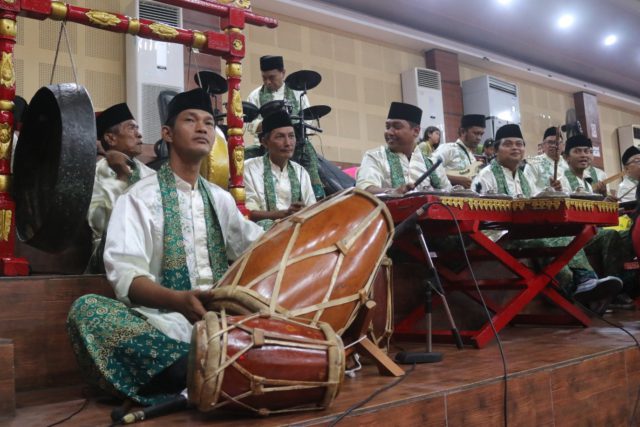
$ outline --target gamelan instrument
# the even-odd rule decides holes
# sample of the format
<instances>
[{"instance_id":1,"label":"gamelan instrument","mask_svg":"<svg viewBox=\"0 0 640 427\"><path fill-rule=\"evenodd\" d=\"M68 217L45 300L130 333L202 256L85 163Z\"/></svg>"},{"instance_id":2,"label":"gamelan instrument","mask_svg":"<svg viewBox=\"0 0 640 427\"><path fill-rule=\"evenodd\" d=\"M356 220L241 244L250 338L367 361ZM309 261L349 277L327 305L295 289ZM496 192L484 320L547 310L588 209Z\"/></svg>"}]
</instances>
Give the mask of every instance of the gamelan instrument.
<instances>
[{"instance_id":1,"label":"gamelan instrument","mask_svg":"<svg viewBox=\"0 0 640 427\"><path fill-rule=\"evenodd\" d=\"M211 95L218 95L226 93L228 90L228 84L226 79L220 75L212 71L199 71L194 76L194 80L196 84L207 92Z\"/></svg>"},{"instance_id":2,"label":"gamelan instrument","mask_svg":"<svg viewBox=\"0 0 640 427\"><path fill-rule=\"evenodd\" d=\"M95 117L91 101L84 87L68 83L43 87L37 91L25 113L22 129L15 152L12 191L16 206L16 226L19 237L30 245L46 251L55 252L62 250L72 242L80 228L85 224L92 193L96 161L96 132ZM11 133L6 146L10 146Z\"/></svg>"},{"instance_id":3,"label":"gamelan instrument","mask_svg":"<svg viewBox=\"0 0 640 427\"><path fill-rule=\"evenodd\" d=\"M260 313L244 316L227 316L223 313L208 312L203 319L194 325L191 343L187 380L189 401L201 411L207 412L220 408L237 411L251 411L263 416L274 413L324 409L331 404L339 392L345 368L344 348L341 340L327 323L319 322L313 325L274 314L269 315Z\"/></svg>"},{"instance_id":4,"label":"gamelan instrument","mask_svg":"<svg viewBox=\"0 0 640 427\"><path fill-rule=\"evenodd\" d=\"M350 188L306 208L284 220L278 221L239 259L233 264L211 292L212 302L206 308L210 310L226 309L230 314L245 314L263 311L308 319L312 325L320 321L326 322L340 334L351 324L362 304L366 301L377 270L391 241L393 223L385 204L377 198L359 189Z\"/></svg>"},{"instance_id":5,"label":"gamelan instrument","mask_svg":"<svg viewBox=\"0 0 640 427\"><path fill-rule=\"evenodd\" d=\"M301 91L305 91L310 90L318 86L322 80L321 76L318 72L310 70L299 70L288 75L285 79L285 84L290 88L294 90Z\"/></svg>"}]
</instances>

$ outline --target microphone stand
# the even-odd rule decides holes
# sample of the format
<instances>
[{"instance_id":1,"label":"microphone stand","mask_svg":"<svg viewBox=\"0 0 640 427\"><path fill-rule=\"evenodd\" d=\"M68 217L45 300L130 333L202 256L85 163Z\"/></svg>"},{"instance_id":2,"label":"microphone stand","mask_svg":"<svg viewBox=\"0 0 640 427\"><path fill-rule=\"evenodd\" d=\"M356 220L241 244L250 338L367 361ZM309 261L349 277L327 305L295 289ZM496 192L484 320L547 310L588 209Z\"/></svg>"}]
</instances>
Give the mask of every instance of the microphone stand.
<instances>
[{"instance_id":1,"label":"microphone stand","mask_svg":"<svg viewBox=\"0 0 640 427\"><path fill-rule=\"evenodd\" d=\"M429 271L433 273L434 283L427 279L425 285L425 318L427 325L426 341L427 343L426 352L401 352L396 355L395 359L398 363L405 364L430 363L440 362L443 356L442 353L432 351L432 291L435 291L441 298L445 312L451 327L451 332L458 349L463 350L463 343L450 310L437 270L434 265L433 260L425 239L424 234L420 225L416 223L415 228L419 243L428 265Z\"/></svg>"}]
</instances>

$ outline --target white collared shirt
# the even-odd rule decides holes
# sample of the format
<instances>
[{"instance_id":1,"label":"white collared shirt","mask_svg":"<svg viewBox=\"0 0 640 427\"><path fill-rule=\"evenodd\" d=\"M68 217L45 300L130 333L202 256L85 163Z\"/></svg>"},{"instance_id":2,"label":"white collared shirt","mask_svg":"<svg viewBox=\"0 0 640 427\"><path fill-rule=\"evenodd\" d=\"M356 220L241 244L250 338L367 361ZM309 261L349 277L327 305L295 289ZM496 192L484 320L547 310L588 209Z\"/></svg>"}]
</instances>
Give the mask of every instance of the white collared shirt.
<instances>
[{"instance_id":1,"label":"white collared shirt","mask_svg":"<svg viewBox=\"0 0 640 427\"><path fill-rule=\"evenodd\" d=\"M382 188L392 188L391 177L391 172L386 152L387 145L384 145L377 148L366 151L356 175L356 187L365 190L370 186L374 186ZM404 153L395 153L398 155L405 183L411 182L410 165L410 161Z\"/></svg>"},{"instance_id":2,"label":"white collared shirt","mask_svg":"<svg viewBox=\"0 0 640 427\"><path fill-rule=\"evenodd\" d=\"M459 171L469 167L475 160L475 153L467 147L464 144L459 138L456 142L441 143L432 155L434 157L439 157L443 159L443 167L447 170Z\"/></svg>"},{"instance_id":3,"label":"white collared shirt","mask_svg":"<svg viewBox=\"0 0 640 427\"><path fill-rule=\"evenodd\" d=\"M244 167L244 181L246 196L245 206L252 211L268 211L264 181L264 163L263 156L246 160ZM271 167L271 174L273 178L277 210L287 210L291 205L291 183L289 179L288 168L282 169L269 160ZM301 189L301 201L307 206L314 204L316 201L308 172L302 166L295 162L289 161L292 166L299 181Z\"/></svg>"},{"instance_id":4,"label":"white collared shirt","mask_svg":"<svg viewBox=\"0 0 640 427\"><path fill-rule=\"evenodd\" d=\"M490 165L481 170L472 182L471 189L482 194L498 192L498 183ZM520 179L520 175L516 171L515 176L511 170L501 165L498 165L502 168L509 193L512 196L524 195ZM528 181L529 187L533 196L535 193L535 187ZM526 180L526 173L523 174Z\"/></svg>"},{"instance_id":5,"label":"white collared shirt","mask_svg":"<svg viewBox=\"0 0 640 427\"><path fill-rule=\"evenodd\" d=\"M104 253L104 260L107 277L118 299L128 305L132 305L128 297L131 284L135 278L144 276L158 283L162 280L164 221L162 201L158 180L155 174L141 180L117 199L108 228ZM209 262L203 200L199 190L175 175L184 244L191 288L210 288L213 284L213 275ZM232 260L237 258L257 239L264 233L261 227L243 217L230 194L214 184L208 183L214 207L222 231L227 257ZM192 325L182 314L175 312L165 312L154 308L135 306L133 308L145 316L152 325L170 337L185 342L190 342Z\"/></svg>"}]
</instances>

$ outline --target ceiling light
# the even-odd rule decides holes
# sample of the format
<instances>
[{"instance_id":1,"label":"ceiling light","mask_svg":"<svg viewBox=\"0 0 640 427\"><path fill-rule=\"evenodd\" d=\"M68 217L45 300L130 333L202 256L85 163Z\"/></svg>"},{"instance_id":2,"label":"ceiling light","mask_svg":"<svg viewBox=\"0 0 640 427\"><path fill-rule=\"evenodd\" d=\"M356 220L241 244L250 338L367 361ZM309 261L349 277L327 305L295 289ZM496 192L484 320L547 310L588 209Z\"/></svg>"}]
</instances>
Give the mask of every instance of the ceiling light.
<instances>
[{"instance_id":1,"label":"ceiling light","mask_svg":"<svg viewBox=\"0 0 640 427\"><path fill-rule=\"evenodd\" d=\"M511 2L511 0L498 0L498 4L499 3L503 5L509 5Z\"/></svg>"},{"instance_id":2,"label":"ceiling light","mask_svg":"<svg viewBox=\"0 0 640 427\"><path fill-rule=\"evenodd\" d=\"M563 29L569 27L573 24L575 19L573 15L569 14L566 14L561 16L557 22L558 27Z\"/></svg>"},{"instance_id":3,"label":"ceiling light","mask_svg":"<svg viewBox=\"0 0 640 427\"><path fill-rule=\"evenodd\" d=\"M612 34L605 37L604 41L604 45L606 46L610 46L616 43L617 41L617 36Z\"/></svg>"}]
</instances>

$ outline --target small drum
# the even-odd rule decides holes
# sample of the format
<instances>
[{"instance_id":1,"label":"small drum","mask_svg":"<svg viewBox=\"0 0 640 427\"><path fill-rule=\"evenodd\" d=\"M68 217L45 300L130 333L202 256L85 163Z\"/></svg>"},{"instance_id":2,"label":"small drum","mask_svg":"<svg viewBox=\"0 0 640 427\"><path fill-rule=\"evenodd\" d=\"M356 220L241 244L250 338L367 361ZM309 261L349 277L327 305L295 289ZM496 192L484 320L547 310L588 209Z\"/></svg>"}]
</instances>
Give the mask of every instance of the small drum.
<instances>
[{"instance_id":1,"label":"small drum","mask_svg":"<svg viewBox=\"0 0 640 427\"><path fill-rule=\"evenodd\" d=\"M389 257L384 257L381 264L378 269L372 286L370 298L376 302L373 318L369 331L369 335L371 339L377 346L386 351L389 347L389 343L393 330L394 323L393 310L392 266L392 261Z\"/></svg>"},{"instance_id":2,"label":"small drum","mask_svg":"<svg viewBox=\"0 0 640 427\"><path fill-rule=\"evenodd\" d=\"M188 384L189 401L201 411L206 412L219 408L254 412L264 416L274 413L324 409L331 404L339 392L345 370L344 349L342 342L329 325L321 322L313 326L277 315L254 314L247 316L225 316L224 310L221 315L211 312L194 325L189 359Z\"/></svg>"},{"instance_id":3,"label":"small drum","mask_svg":"<svg viewBox=\"0 0 640 427\"><path fill-rule=\"evenodd\" d=\"M301 317L309 319L312 325L321 320L328 323L340 336L354 319L362 303L366 300L377 269L391 241L393 222L385 204L375 197L361 190L351 188L313 205L283 220L279 221L240 258L229 269L216 288L211 291L213 299L207 310L218 311L224 308L231 314L246 314L264 311L283 314L288 317Z\"/></svg>"}]
</instances>

